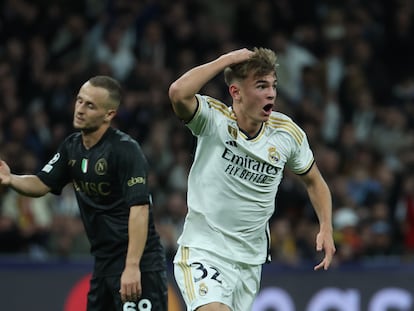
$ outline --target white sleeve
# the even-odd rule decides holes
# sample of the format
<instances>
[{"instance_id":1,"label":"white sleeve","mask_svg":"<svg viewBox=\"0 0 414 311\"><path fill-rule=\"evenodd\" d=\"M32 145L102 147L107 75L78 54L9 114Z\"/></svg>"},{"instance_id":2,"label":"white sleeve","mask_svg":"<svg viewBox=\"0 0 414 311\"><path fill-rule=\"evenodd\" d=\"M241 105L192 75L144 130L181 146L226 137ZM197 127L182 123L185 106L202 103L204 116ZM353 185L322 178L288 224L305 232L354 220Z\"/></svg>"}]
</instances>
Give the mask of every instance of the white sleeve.
<instances>
[{"instance_id":1,"label":"white sleeve","mask_svg":"<svg viewBox=\"0 0 414 311\"><path fill-rule=\"evenodd\" d=\"M197 101L198 103L196 111L193 117L186 125L192 132L196 136L207 136L211 134L215 130L214 126L214 118L215 110L213 109L208 101L209 97L200 95L201 94L196 94Z\"/></svg>"},{"instance_id":2,"label":"white sleeve","mask_svg":"<svg viewBox=\"0 0 414 311\"><path fill-rule=\"evenodd\" d=\"M304 137L300 145L298 144L294 144L295 147L292 152L291 156L288 160L287 165L291 171L295 173L300 175L306 173L310 169L314 162L314 158L313 153L309 145L306 135L304 133Z\"/></svg>"}]
</instances>

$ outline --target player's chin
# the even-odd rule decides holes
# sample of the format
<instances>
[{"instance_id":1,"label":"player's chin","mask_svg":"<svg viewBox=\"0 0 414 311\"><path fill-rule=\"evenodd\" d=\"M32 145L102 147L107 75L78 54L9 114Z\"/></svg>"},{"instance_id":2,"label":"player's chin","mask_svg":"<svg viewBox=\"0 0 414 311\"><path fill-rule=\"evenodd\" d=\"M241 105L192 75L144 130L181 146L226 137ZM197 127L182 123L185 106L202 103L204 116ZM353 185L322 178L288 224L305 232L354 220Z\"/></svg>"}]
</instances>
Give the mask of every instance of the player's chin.
<instances>
[{"instance_id":1,"label":"player's chin","mask_svg":"<svg viewBox=\"0 0 414 311\"><path fill-rule=\"evenodd\" d=\"M267 122L269 120L270 116L270 114L263 114L261 117L261 121L263 122Z\"/></svg>"},{"instance_id":2,"label":"player's chin","mask_svg":"<svg viewBox=\"0 0 414 311\"><path fill-rule=\"evenodd\" d=\"M73 123L73 127L76 129L82 129L82 125L81 125L75 121Z\"/></svg>"},{"instance_id":3,"label":"player's chin","mask_svg":"<svg viewBox=\"0 0 414 311\"><path fill-rule=\"evenodd\" d=\"M86 129L86 126L82 123L74 121L73 124L74 129L78 130L82 130Z\"/></svg>"}]
</instances>

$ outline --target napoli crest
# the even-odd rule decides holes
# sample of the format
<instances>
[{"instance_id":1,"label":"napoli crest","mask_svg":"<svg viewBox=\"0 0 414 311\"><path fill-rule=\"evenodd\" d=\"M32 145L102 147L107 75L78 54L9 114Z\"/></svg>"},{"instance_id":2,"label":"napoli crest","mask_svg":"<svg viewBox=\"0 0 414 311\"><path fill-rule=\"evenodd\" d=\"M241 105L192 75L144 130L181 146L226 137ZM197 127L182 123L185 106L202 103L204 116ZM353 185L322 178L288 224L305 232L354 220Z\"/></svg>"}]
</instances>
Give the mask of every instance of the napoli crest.
<instances>
[{"instance_id":1,"label":"napoli crest","mask_svg":"<svg viewBox=\"0 0 414 311\"><path fill-rule=\"evenodd\" d=\"M107 171L107 161L104 159L102 158L98 160L95 165L95 173L98 175L105 175Z\"/></svg>"}]
</instances>

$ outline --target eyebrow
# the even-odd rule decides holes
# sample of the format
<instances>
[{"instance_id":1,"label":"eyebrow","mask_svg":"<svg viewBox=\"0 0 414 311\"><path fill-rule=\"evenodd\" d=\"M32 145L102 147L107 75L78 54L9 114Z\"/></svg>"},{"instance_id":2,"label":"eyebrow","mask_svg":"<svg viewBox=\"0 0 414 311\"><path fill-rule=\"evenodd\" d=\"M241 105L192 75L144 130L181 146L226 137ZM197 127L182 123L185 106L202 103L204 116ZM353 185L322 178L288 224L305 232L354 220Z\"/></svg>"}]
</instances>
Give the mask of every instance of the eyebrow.
<instances>
[{"instance_id":1,"label":"eyebrow","mask_svg":"<svg viewBox=\"0 0 414 311\"><path fill-rule=\"evenodd\" d=\"M258 80L257 81L256 79L255 84L262 84L262 83L274 85L277 84L277 79L274 80L270 82L268 80L264 80L260 79Z\"/></svg>"}]
</instances>

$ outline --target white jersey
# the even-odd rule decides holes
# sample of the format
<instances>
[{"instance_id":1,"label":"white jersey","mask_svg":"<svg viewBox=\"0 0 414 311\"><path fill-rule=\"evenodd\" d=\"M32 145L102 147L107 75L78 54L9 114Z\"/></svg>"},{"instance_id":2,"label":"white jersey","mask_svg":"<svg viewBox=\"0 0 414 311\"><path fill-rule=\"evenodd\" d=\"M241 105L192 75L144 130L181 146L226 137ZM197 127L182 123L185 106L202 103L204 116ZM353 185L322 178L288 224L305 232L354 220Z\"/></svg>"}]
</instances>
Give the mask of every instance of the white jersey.
<instances>
[{"instance_id":1,"label":"white jersey","mask_svg":"<svg viewBox=\"0 0 414 311\"><path fill-rule=\"evenodd\" d=\"M180 245L205 249L223 257L250 264L262 264L267 260L270 238L268 222L275 209L275 197L286 165L296 174L306 173L312 166L314 159L305 134L290 118L281 113L273 112L256 137L250 139L239 129L232 109L219 101L207 96L197 95L198 107L193 118L187 125L198 139L194 161L189 175L188 196L188 211L182 233L178 241Z\"/></svg>"}]
</instances>

